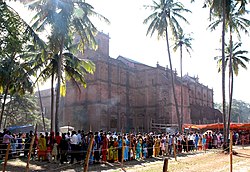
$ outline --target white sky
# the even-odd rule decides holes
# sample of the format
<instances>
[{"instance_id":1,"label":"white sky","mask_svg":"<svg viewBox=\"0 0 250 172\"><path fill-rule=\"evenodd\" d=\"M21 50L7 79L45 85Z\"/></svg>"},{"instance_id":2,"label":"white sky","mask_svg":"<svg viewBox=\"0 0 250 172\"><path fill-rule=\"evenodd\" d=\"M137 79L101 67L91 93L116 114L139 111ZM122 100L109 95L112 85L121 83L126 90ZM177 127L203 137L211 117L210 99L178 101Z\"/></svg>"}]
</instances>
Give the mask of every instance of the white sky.
<instances>
[{"instance_id":1,"label":"white sky","mask_svg":"<svg viewBox=\"0 0 250 172\"><path fill-rule=\"evenodd\" d=\"M151 36L146 36L146 31L149 25L144 25L143 21L151 12L142 6L151 4L152 0L86 0L96 9L94 10L103 15L110 20L111 24L109 25L103 23L95 22L97 28L110 36L110 55L112 58L116 58L120 55L132 59L150 66L155 67L157 62L162 66L166 66L169 64L168 60L166 44L164 40L157 40L156 35ZM194 40L192 43L193 51L190 58L188 54L184 52L183 57L183 74L187 73L191 76L198 76L201 83L209 87L214 89L214 102L221 102L222 98L221 87L221 74L217 74L217 64L213 57L222 53L215 51L215 49L220 48L221 44L219 41L221 37L221 27L218 27L217 32L211 32L206 29L209 23L207 20L209 16L209 10L202 8L202 1L196 0L196 3L189 4L190 0L184 0L186 7L192 11L192 14L184 14L190 23L190 25L184 25L184 32L191 33ZM234 99L241 100L250 103L250 92L249 94L250 83L249 79L250 73L250 69L246 71L241 68L239 72L239 76L235 77L234 92ZM173 68L176 68L179 74L179 54L177 53L171 52L173 61ZM19 5L17 11L28 21L30 14ZM242 34L243 47L246 51L249 37ZM226 88L228 84L226 81Z\"/></svg>"}]
</instances>

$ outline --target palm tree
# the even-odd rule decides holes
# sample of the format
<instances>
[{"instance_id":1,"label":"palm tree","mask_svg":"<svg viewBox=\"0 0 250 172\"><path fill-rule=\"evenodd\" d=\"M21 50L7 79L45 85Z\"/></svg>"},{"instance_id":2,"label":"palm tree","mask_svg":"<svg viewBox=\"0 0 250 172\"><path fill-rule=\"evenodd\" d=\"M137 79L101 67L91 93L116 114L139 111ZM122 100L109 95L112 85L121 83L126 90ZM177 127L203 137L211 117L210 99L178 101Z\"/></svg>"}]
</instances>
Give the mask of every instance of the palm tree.
<instances>
[{"instance_id":1,"label":"palm tree","mask_svg":"<svg viewBox=\"0 0 250 172\"><path fill-rule=\"evenodd\" d=\"M235 31L240 39L239 29L238 29L239 27L241 31L242 30L246 33L248 33L248 29L250 25L250 20L247 19L242 16L249 11L241 9L239 10L235 10L237 5L237 3L235 3L234 5L233 3L232 11L229 16L228 22L227 22L228 24L230 36L230 51L229 70L229 105L228 118L228 122L227 131L229 134L231 118L231 113L233 97L233 57L233 42L232 33ZM235 48L237 48L236 46ZM231 83L230 81L231 79Z\"/></svg>"},{"instance_id":2,"label":"palm tree","mask_svg":"<svg viewBox=\"0 0 250 172\"><path fill-rule=\"evenodd\" d=\"M63 58L61 70L62 74L66 74L61 76L61 80L65 83L65 81L70 80L77 86L80 91L80 85L86 87L85 76L87 74L93 74L95 70L95 66L93 62L89 60L86 60L80 59L75 56L69 51L65 51L62 55L63 55ZM58 63L59 59L59 57L57 54L53 56L49 55L50 58L48 59L47 60L42 71L40 73L38 77L38 79L42 79L42 81L45 81L51 78L51 106L55 105L53 104L54 100L54 79L59 77L57 72L59 67ZM66 89L61 89L66 86L65 85L61 86L60 94L64 97ZM51 114L51 129L54 127L53 122L54 121L53 116L53 110ZM54 107L51 107L52 111Z\"/></svg>"},{"instance_id":3,"label":"palm tree","mask_svg":"<svg viewBox=\"0 0 250 172\"><path fill-rule=\"evenodd\" d=\"M74 1L70 0L60 0L56 1L46 0L34 0L29 4L29 8L37 11L37 12L33 19L33 28L36 28L37 31L43 31L48 24L51 28L51 34L48 36L49 40L49 49L53 52L54 56L58 56L57 81L56 103L55 116L55 131L58 131L59 127L58 125L59 115L59 105L61 84L62 70L62 62L64 57L63 52L66 46L71 44L73 37L75 33L79 35L81 39L78 45L80 51L84 51L84 46L90 46L95 47L96 43L94 37L97 30L93 23L91 21L89 17L94 16L104 20L105 22L109 23L108 19L94 11L94 8L83 0Z\"/></svg>"},{"instance_id":4,"label":"palm tree","mask_svg":"<svg viewBox=\"0 0 250 172\"><path fill-rule=\"evenodd\" d=\"M178 36L176 40L175 38L175 42L174 45L173 50L176 52L179 47L180 51L180 67L181 83L181 119L180 117L181 121L180 120L182 126L183 122L183 116L184 118L183 109L183 85L182 76L183 78L182 64L183 60L182 59L183 55L182 57L183 51L183 45L184 47L190 56L191 58L190 50L192 50L191 42L193 39L193 38L189 36L191 35L185 35L182 30L178 33Z\"/></svg>"},{"instance_id":5,"label":"palm tree","mask_svg":"<svg viewBox=\"0 0 250 172\"><path fill-rule=\"evenodd\" d=\"M226 45L225 54L226 52L226 57L225 62L226 66L227 66L231 65L229 64L231 53L232 55L232 66L233 72L235 76L238 76L239 70L239 66L240 66L245 69L247 69L245 62L249 62L250 59L243 54L248 54L248 51L244 50L239 50L240 47L241 49L242 43L240 42L235 42L232 47L232 52L231 50L231 46L227 44L224 45ZM217 60L218 70L218 72L221 72L222 66L222 60L221 56L217 56L213 59Z\"/></svg>"},{"instance_id":6,"label":"palm tree","mask_svg":"<svg viewBox=\"0 0 250 172\"><path fill-rule=\"evenodd\" d=\"M238 42L237 42L234 44L233 45L231 40L230 39L230 44L226 46L225 52L226 54L225 65L229 67L229 88L230 88L229 92L230 100L232 100L233 92L233 84L234 79L233 74L235 74L235 76L238 76L239 69L239 65L240 66L245 69L247 69L247 67L245 63L249 62L250 59L245 56L248 52L249 51L243 50L239 50L239 48L241 48L242 43ZM227 130L231 129L230 128L231 117L231 113L230 113L232 105L232 101L229 101L229 108L228 125ZM214 57L216 58L214 59L217 60L218 68L218 72L221 72L221 67L222 61L221 56ZM227 132L229 132L228 130Z\"/></svg>"},{"instance_id":7,"label":"palm tree","mask_svg":"<svg viewBox=\"0 0 250 172\"><path fill-rule=\"evenodd\" d=\"M165 39L167 44L168 56L171 72L171 82L172 86L175 105L177 116L179 131L181 131L182 127L180 121L180 114L179 112L177 98L176 99L175 85L173 73L172 62L170 51L169 40L169 33L168 27L172 31L172 35L176 38L177 38L177 34L181 29L182 31L180 24L178 23L178 19L180 19L185 22L188 23L188 22L185 17L184 17L180 14L183 12L192 12L189 10L184 8L183 4L179 2L175 2L174 0L161 0L157 1L153 1L153 5L146 6L146 8L150 8L153 12L152 14L145 19L143 23L146 24L150 23L147 31L147 35L150 34L151 36L156 32L158 32L158 38L159 38L165 35Z\"/></svg>"},{"instance_id":8,"label":"palm tree","mask_svg":"<svg viewBox=\"0 0 250 172\"><path fill-rule=\"evenodd\" d=\"M228 121L226 131L226 133L229 133L230 128L232 99L233 99L232 94L233 96L233 68L232 64L233 38L233 34L231 33L235 32L240 40L240 31L242 30L246 33L248 33L248 29L250 25L250 21L248 19L244 18L244 15L249 12L244 8L244 1L243 3L235 2L231 2L228 6L228 11L227 16L225 20L225 31L229 31L230 42L229 47L231 47L229 53L230 56L229 61L229 104L228 117ZM219 19L212 22L208 27L212 31L222 22L222 18L218 14L216 15L215 13L215 17ZM227 63L223 64L226 65L226 64Z\"/></svg>"},{"instance_id":9,"label":"palm tree","mask_svg":"<svg viewBox=\"0 0 250 172\"><path fill-rule=\"evenodd\" d=\"M226 112L226 106L225 87L225 37L226 23L226 19L230 18L229 17L231 4L235 1L229 0L204 0L204 7L209 7L210 9L210 16L214 15L219 16L222 20L221 19L222 25L222 40L221 38L222 48L221 47L222 56L222 97L223 125L223 135L226 141L228 137L227 131ZM247 3L247 1L245 0L237 0L237 1L240 5L240 9L241 9L245 10L245 6ZM226 147L225 143L223 147Z\"/></svg>"}]
</instances>

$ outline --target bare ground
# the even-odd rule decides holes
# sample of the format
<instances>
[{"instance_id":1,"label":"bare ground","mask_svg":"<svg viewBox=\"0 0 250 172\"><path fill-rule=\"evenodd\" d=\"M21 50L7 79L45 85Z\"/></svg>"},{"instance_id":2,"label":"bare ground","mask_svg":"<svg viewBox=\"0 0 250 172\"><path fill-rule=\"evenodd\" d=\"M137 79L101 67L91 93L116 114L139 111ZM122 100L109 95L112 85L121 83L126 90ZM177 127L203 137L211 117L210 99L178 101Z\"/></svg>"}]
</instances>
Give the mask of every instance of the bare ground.
<instances>
[{"instance_id":1,"label":"bare ground","mask_svg":"<svg viewBox=\"0 0 250 172\"><path fill-rule=\"evenodd\" d=\"M229 155L224 153L220 150L213 150L215 149L205 152L197 152L185 153L178 155L176 162L173 157L169 157L168 170L170 172L227 172L229 171ZM89 165L89 171L94 172L105 172L103 171L112 172L119 172L123 171L130 172L158 172L162 171L164 158L168 157L160 157L158 158L152 158L144 160L136 161L129 161L124 163L123 167L118 163ZM74 172L83 171L83 164L74 164L72 165L68 164L60 165L57 163L40 162L36 161L30 161L30 171L57 171ZM233 172L250 172L250 145L243 148L237 146L233 148L238 154L233 156ZM22 158L18 159L13 159L8 161L7 167L7 171L16 171L20 172L25 171L26 163L27 159ZM2 163L0 169L4 168Z\"/></svg>"}]
</instances>

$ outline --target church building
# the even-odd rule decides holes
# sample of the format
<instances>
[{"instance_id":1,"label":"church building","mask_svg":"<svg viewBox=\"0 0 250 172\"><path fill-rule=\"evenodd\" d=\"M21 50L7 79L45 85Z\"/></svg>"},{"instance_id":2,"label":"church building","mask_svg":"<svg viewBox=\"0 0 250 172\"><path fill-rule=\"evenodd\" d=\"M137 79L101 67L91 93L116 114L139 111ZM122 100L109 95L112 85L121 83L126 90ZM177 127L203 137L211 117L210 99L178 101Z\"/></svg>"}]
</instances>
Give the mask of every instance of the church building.
<instances>
[{"instance_id":1,"label":"church building","mask_svg":"<svg viewBox=\"0 0 250 172\"><path fill-rule=\"evenodd\" d=\"M171 82L171 72L173 72L175 80L175 88L177 95L179 110L181 114L181 86L182 84L183 102L183 123L191 123L196 124L222 122L222 115L218 110L214 109L213 94L213 89L200 83L198 77L193 77L186 75L181 79L176 72L157 64L155 68L119 55L116 59L109 57L109 35L99 32L96 38L99 48L95 51L91 49L86 49L83 56L79 54L79 58L84 58L92 60L96 66L95 74L86 76L87 89L83 87L79 90L75 84L69 81L66 84L66 96L61 98L60 107L60 121L59 126L69 125L79 129L96 131L102 129L106 131L119 131L123 130L127 132L133 131L142 132L156 131L163 126L177 126L177 117L174 100ZM47 99L45 107L45 115L50 117L50 109L49 90L42 92L43 100Z\"/></svg>"}]
</instances>

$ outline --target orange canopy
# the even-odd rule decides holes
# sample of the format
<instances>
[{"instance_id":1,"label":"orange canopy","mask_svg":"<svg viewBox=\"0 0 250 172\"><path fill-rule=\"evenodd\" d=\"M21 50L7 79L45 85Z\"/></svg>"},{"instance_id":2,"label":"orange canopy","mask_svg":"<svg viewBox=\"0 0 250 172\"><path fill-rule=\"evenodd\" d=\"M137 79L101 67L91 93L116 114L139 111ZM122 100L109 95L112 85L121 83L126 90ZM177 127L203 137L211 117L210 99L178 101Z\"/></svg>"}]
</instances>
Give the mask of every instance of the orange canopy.
<instances>
[{"instance_id":1,"label":"orange canopy","mask_svg":"<svg viewBox=\"0 0 250 172\"><path fill-rule=\"evenodd\" d=\"M212 124L204 124L200 125L192 124L183 124L183 128L196 129L223 129L223 123L214 123ZM250 130L250 123L231 123L230 125L230 129L246 130Z\"/></svg>"}]
</instances>

